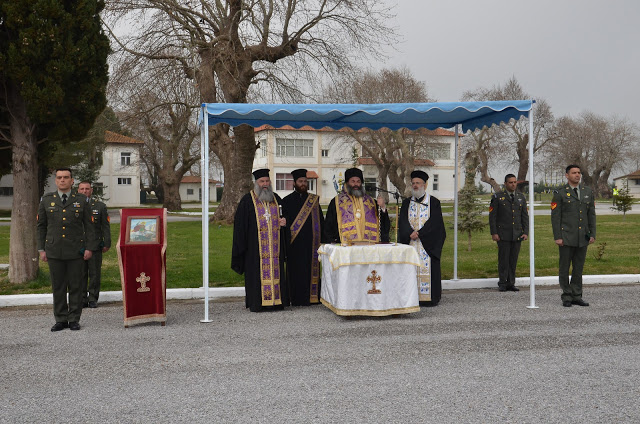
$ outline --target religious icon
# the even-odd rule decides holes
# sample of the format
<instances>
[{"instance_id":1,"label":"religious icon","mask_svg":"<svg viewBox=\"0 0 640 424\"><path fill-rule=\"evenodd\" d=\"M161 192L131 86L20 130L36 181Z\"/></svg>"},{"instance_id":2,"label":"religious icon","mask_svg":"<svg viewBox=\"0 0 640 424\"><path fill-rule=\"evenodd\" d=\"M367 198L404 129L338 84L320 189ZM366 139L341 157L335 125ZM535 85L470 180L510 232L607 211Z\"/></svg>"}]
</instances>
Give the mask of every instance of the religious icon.
<instances>
[{"instance_id":1,"label":"religious icon","mask_svg":"<svg viewBox=\"0 0 640 424\"><path fill-rule=\"evenodd\" d=\"M137 216L135 217L128 217L127 221L126 242L127 244L146 243L158 243L159 235L157 226L158 224L158 216L147 216L143 217Z\"/></svg>"}]
</instances>

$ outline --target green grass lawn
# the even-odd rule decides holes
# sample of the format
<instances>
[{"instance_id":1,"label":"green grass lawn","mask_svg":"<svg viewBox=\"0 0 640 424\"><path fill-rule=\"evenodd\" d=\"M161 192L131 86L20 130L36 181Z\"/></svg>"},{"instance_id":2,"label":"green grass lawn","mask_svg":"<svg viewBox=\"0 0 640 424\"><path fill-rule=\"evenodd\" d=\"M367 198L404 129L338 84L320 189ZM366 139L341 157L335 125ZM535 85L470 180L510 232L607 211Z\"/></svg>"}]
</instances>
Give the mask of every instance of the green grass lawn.
<instances>
[{"instance_id":1,"label":"green grass lawn","mask_svg":"<svg viewBox=\"0 0 640 424\"><path fill-rule=\"evenodd\" d=\"M598 237L596 243L589 248L585 268L585 274L640 274L640 215L628 215L625 221L618 215L598 216ZM167 288L202 287L201 223L197 222L170 222L168 226L167 275ZM460 233L458 239L458 278L484 278L497 276L497 246L491 239L487 228L483 233L474 233L472 237L472 252L467 252L467 235ZM210 225L209 281L211 287L238 286L243 285L243 277L230 270L230 259L232 240L232 226ZM557 275L558 251L553 240L549 216L535 216L535 256L536 276ZM50 289L48 265L40 263L40 276L35 281L19 285L13 285L8 282L6 271L0 271L0 295L28 293L49 293ZM115 242L112 249L103 256L102 291L121 290ZM447 237L442 256L443 279L450 279L453 275L453 240L452 217L445 217ZM0 231L0 263L9 263L9 226L1 226ZM529 242L523 242L516 276L529 276ZM603 257L598 261L594 256L600 243L606 243ZM117 240L119 225L112 224L112 240Z\"/></svg>"}]
</instances>

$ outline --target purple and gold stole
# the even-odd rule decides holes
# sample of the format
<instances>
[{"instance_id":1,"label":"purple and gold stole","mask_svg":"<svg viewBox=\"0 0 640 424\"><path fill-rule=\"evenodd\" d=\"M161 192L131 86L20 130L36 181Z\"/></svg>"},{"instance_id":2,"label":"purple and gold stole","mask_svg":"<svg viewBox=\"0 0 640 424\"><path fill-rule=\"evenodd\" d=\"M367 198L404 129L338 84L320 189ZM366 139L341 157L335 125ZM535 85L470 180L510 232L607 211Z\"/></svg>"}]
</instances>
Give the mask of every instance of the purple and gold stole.
<instances>
[{"instance_id":1,"label":"purple and gold stole","mask_svg":"<svg viewBox=\"0 0 640 424\"><path fill-rule=\"evenodd\" d=\"M280 264L279 260L280 240L280 231L278 209L278 205L275 200L267 204L258 200L255 193L251 191L252 198L256 215L260 257L260 267L262 302L262 306L282 305L280 290Z\"/></svg>"},{"instance_id":2,"label":"purple and gold stole","mask_svg":"<svg viewBox=\"0 0 640 424\"><path fill-rule=\"evenodd\" d=\"M376 203L372 197L365 195L362 198L364 209L364 228L360 228L361 239L359 238L358 225L362 223L361 218L354 209L354 203L349 195L344 191L338 195L336 204L338 225L339 229L341 242L345 243L349 241L360 241L379 242L379 226L376 205Z\"/></svg>"},{"instance_id":3,"label":"purple and gold stole","mask_svg":"<svg viewBox=\"0 0 640 424\"><path fill-rule=\"evenodd\" d=\"M318 196L313 194L309 194L304 204L293 222L291 226L291 244L292 244L310 215L312 218L312 253L311 262L310 303L319 303L318 294L319 270L318 249L320 245L320 223L318 203Z\"/></svg>"}]
</instances>

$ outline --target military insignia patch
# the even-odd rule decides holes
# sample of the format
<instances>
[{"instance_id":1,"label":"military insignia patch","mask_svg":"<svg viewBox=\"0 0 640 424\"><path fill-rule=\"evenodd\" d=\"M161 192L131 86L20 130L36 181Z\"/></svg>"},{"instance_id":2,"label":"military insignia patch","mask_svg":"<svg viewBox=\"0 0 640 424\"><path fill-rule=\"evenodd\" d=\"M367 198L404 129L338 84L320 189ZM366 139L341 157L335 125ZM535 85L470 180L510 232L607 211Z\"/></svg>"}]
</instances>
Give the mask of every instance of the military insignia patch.
<instances>
[{"instance_id":1,"label":"military insignia patch","mask_svg":"<svg viewBox=\"0 0 640 424\"><path fill-rule=\"evenodd\" d=\"M494 209L491 205L489 208L489 212L492 212Z\"/></svg>"},{"instance_id":2,"label":"military insignia patch","mask_svg":"<svg viewBox=\"0 0 640 424\"><path fill-rule=\"evenodd\" d=\"M111 217L107 216L107 220L110 224L110 218Z\"/></svg>"},{"instance_id":3,"label":"military insignia patch","mask_svg":"<svg viewBox=\"0 0 640 424\"><path fill-rule=\"evenodd\" d=\"M570 193L566 193L567 197L570 197L572 195Z\"/></svg>"},{"instance_id":4,"label":"military insignia patch","mask_svg":"<svg viewBox=\"0 0 640 424\"><path fill-rule=\"evenodd\" d=\"M76 208L80 207L80 203L78 202L74 202L73 205L74 208Z\"/></svg>"},{"instance_id":5,"label":"military insignia patch","mask_svg":"<svg viewBox=\"0 0 640 424\"><path fill-rule=\"evenodd\" d=\"M553 210L557 207L557 203L556 202L552 202L551 205L551 210Z\"/></svg>"},{"instance_id":6,"label":"military insignia patch","mask_svg":"<svg viewBox=\"0 0 640 424\"><path fill-rule=\"evenodd\" d=\"M51 202L51 206L55 206L55 203L53 202Z\"/></svg>"}]
</instances>

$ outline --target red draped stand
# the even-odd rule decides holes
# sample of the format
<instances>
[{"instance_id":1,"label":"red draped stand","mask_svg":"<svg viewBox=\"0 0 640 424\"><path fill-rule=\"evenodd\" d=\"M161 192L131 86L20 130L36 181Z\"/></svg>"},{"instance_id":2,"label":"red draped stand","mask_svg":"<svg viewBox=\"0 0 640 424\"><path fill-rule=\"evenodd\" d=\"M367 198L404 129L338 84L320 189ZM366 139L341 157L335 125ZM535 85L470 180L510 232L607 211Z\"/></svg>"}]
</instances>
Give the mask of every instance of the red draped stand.
<instances>
[{"instance_id":1,"label":"red draped stand","mask_svg":"<svg viewBox=\"0 0 640 424\"><path fill-rule=\"evenodd\" d=\"M152 322L160 322L164 327L166 320L166 258L167 236L167 212L165 208L148 209L120 209L120 234L117 246L118 259L121 277L124 311L124 325L126 329L130 324Z\"/></svg>"}]
</instances>

